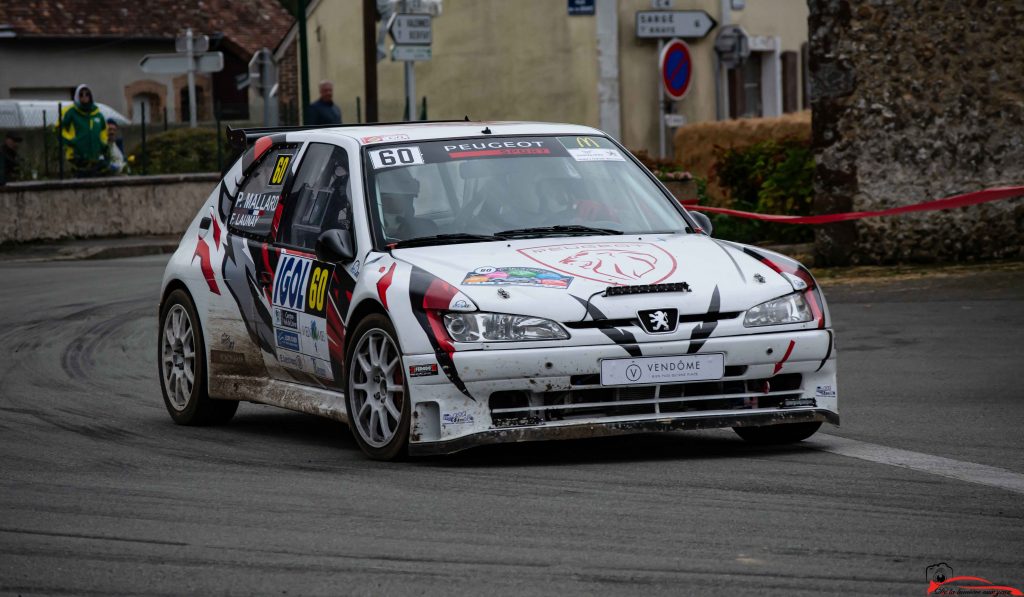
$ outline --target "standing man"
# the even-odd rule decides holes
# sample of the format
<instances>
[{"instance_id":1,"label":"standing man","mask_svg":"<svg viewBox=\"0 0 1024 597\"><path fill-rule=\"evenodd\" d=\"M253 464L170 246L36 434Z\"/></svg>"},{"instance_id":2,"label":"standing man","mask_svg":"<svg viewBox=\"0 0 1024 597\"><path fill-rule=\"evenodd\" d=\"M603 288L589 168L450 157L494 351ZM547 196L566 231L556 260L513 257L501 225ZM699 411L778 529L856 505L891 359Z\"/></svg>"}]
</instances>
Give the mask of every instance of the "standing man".
<instances>
[{"instance_id":1,"label":"standing man","mask_svg":"<svg viewBox=\"0 0 1024 597\"><path fill-rule=\"evenodd\" d=\"M306 124L311 125L340 125L342 122L342 117L340 109L333 101L333 82L326 80L322 80L319 85L319 99L310 104L308 112L309 120Z\"/></svg>"},{"instance_id":2,"label":"standing man","mask_svg":"<svg viewBox=\"0 0 1024 597\"><path fill-rule=\"evenodd\" d=\"M123 139L119 133L119 126L114 118L109 118L105 121L107 122L109 155L110 156L109 165L110 171L115 174L120 174L124 169L125 165L124 144Z\"/></svg>"},{"instance_id":3,"label":"standing man","mask_svg":"<svg viewBox=\"0 0 1024 597\"><path fill-rule=\"evenodd\" d=\"M2 161L2 169L0 169L0 185L15 181L20 175L20 169L21 165L17 150L22 138L15 133L11 132L7 132L5 136L4 143L0 148L0 161Z\"/></svg>"},{"instance_id":4,"label":"standing man","mask_svg":"<svg viewBox=\"0 0 1024 597\"><path fill-rule=\"evenodd\" d=\"M71 164L73 175L81 177L104 175L108 170L108 135L106 121L93 100L91 89L84 85L79 85L75 91L73 104L64 109L61 115L59 126L66 148L66 156Z\"/></svg>"}]
</instances>

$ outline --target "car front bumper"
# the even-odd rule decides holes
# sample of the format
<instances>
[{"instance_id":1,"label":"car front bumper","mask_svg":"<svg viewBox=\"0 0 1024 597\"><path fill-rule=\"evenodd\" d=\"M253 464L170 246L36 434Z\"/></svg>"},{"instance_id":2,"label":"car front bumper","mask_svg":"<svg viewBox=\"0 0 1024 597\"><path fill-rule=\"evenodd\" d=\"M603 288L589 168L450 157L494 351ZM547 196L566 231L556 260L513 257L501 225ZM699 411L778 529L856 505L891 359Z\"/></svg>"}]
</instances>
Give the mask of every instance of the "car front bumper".
<instances>
[{"instance_id":1,"label":"car front bumper","mask_svg":"<svg viewBox=\"0 0 1024 597\"><path fill-rule=\"evenodd\" d=\"M600 385L600 360L628 357L622 346L613 344L502 349L455 352L455 368L469 395L464 394L444 374L408 378L413 409L409 449L413 455L449 453L484 444L593 437L646 432L816 422L839 423L836 383L836 353L831 329L709 338L698 353L723 353L726 377L714 382L607 388ZM691 345L689 341L639 343L644 357L686 355ZM405 355L406 366L429 369L438 363L434 355ZM507 409L495 400L508 396L523 402Z\"/></svg>"}]
</instances>

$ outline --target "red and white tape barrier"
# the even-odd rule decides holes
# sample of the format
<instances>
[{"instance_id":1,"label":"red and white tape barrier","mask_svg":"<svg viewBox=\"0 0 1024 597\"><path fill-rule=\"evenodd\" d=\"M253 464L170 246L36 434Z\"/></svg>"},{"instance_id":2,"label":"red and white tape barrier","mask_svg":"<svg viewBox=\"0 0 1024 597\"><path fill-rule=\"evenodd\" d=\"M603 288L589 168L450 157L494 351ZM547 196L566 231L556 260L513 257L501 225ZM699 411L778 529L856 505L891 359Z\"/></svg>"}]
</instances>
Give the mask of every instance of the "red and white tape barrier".
<instances>
[{"instance_id":1,"label":"red and white tape barrier","mask_svg":"<svg viewBox=\"0 0 1024 597\"><path fill-rule=\"evenodd\" d=\"M992 188L960 195L882 210L851 212L805 216L765 214L716 207L696 205L686 205L688 209L778 223L795 224L823 224L915 212L944 210L1019 197L1024 197L1024 185Z\"/></svg>"}]
</instances>

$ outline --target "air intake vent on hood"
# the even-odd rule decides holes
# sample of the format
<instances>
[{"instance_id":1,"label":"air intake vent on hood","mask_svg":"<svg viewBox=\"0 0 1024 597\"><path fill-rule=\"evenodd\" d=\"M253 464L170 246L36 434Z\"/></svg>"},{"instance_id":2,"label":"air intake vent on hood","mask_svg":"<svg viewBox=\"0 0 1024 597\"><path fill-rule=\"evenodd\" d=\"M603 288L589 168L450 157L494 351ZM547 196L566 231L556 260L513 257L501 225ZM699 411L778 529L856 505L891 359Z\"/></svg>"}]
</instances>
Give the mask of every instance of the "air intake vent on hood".
<instances>
[{"instance_id":1,"label":"air intake vent on hood","mask_svg":"<svg viewBox=\"0 0 1024 597\"><path fill-rule=\"evenodd\" d=\"M683 282L673 283L644 285L612 286L607 287L604 296L615 296L654 293L681 292L690 292L691 290L687 282Z\"/></svg>"}]
</instances>

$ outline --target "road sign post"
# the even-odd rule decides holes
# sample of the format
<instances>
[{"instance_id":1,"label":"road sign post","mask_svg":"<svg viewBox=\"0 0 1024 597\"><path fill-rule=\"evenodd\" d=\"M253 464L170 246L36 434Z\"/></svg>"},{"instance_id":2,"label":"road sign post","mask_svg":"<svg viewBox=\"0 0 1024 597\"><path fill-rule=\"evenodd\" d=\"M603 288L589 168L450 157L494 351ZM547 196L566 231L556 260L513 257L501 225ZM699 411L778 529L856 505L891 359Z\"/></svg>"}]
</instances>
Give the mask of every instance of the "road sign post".
<instances>
[{"instance_id":1,"label":"road sign post","mask_svg":"<svg viewBox=\"0 0 1024 597\"><path fill-rule=\"evenodd\" d=\"M204 35L194 36L192 31L189 27L184 35L176 39L176 49L181 53L171 54L152 54L144 56L140 62L140 67L144 72L154 74L168 74L187 73L190 127L195 128L197 123L197 111L195 91L195 80L194 76L196 72L209 73L222 71L224 64L223 54L219 52L207 52L209 45L208 37Z\"/></svg>"},{"instance_id":2,"label":"road sign post","mask_svg":"<svg viewBox=\"0 0 1024 597\"><path fill-rule=\"evenodd\" d=\"M664 39L677 38L700 39L706 36L718 23L706 12L702 10L676 11L672 10L658 10L656 11L637 11L636 16L636 37L643 39Z\"/></svg>"},{"instance_id":3,"label":"road sign post","mask_svg":"<svg viewBox=\"0 0 1024 597\"><path fill-rule=\"evenodd\" d=\"M670 102L682 99L688 93L693 77L693 64L690 50L686 43L679 39L674 39L667 42L660 42L659 63L660 80L659 85L659 147L660 157L666 157L666 147L665 132L667 115L669 111Z\"/></svg>"},{"instance_id":4,"label":"road sign post","mask_svg":"<svg viewBox=\"0 0 1024 597\"><path fill-rule=\"evenodd\" d=\"M388 31L395 44L392 49L391 56L392 60L405 61L404 69L406 92L407 117L409 121L417 120L416 110L414 62L432 59L431 47L432 41L432 17L428 14L393 14L388 25Z\"/></svg>"}]
</instances>

